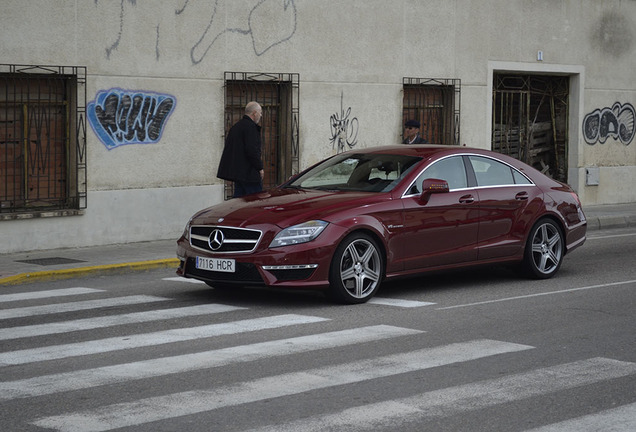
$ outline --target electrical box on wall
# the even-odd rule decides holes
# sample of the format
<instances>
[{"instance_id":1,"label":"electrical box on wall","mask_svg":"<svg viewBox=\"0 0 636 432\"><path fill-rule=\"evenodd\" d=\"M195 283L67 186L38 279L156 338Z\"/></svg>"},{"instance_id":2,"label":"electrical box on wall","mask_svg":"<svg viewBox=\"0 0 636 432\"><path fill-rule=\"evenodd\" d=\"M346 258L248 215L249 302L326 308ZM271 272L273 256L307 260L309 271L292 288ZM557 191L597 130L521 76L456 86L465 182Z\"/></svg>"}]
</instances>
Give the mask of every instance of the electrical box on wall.
<instances>
[{"instance_id":1,"label":"electrical box on wall","mask_svg":"<svg viewBox=\"0 0 636 432\"><path fill-rule=\"evenodd\" d=\"M586 170L586 185L591 186L595 186L599 185L600 179L600 168L598 167L587 167Z\"/></svg>"}]
</instances>

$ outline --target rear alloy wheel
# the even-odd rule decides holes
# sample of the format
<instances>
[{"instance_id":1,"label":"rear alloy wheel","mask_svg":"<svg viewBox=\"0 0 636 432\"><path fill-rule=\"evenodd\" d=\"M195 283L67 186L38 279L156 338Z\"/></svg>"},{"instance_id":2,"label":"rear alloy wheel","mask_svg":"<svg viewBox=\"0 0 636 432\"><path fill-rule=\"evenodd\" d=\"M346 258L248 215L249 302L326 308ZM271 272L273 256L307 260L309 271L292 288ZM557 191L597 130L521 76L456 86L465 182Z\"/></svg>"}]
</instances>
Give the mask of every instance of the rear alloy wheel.
<instances>
[{"instance_id":1,"label":"rear alloy wheel","mask_svg":"<svg viewBox=\"0 0 636 432\"><path fill-rule=\"evenodd\" d=\"M560 229L556 223L549 219L541 219L533 228L530 234L526 247L524 259L524 266L527 272L533 277L540 279L544 279L552 277L560 267L564 256L564 241Z\"/></svg>"},{"instance_id":2,"label":"rear alloy wheel","mask_svg":"<svg viewBox=\"0 0 636 432\"><path fill-rule=\"evenodd\" d=\"M348 304L362 303L368 301L375 293L380 285L383 273L383 261L380 255L380 249L374 239L368 235L361 233L354 233L346 238L337 248L333 258L330 270L330 294L337 301Z\"/></svg>"}]
</instances>

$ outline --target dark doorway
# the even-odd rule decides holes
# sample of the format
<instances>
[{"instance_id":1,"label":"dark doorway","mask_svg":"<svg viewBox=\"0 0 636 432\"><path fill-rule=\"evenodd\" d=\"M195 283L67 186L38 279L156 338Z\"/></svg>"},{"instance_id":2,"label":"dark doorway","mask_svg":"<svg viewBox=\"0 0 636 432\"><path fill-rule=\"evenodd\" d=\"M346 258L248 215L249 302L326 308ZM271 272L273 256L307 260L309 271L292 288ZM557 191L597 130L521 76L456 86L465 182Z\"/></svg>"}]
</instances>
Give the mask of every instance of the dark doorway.
<instances>
[{"instance_id":1,"label":"dark doorway","mask_svg":"<svg viewBox=\"0 0 636 432\"><path fill-rule=\"evenodd\" d=\"M569 78L565 76L549 76L494 73L493 100L492 150L509 155L530 165L547 175L559 181L567 182L568 103L569 91Z\"/></svg>"},{"instance_id":2,"label":"dark doorway","mask_svg":"<svg viewBox=\"0 0 636 432\"><path fill-rule=\"evenodd\" d=\"M298 124L299 102L299 74L277 74L225 72L225 136L233 124L242 118L246 104L251 101L257 101L262 106L263 116L261 121L262 131L262 153L265 175L263 185L265 189L273 187L283 182L292 175L298 172L299 166ZM233 184L225 181L225 198L229 199L233 194Z\"/></svg>"}]
</instances>

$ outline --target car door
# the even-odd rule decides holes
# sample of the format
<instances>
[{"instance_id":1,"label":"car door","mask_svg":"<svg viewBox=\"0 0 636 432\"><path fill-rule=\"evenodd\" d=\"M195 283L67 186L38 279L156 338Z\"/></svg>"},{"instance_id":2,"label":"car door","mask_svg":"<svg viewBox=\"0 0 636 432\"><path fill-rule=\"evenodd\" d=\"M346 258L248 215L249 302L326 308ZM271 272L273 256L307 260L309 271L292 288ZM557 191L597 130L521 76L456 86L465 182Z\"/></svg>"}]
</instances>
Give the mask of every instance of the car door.
<instances>
[{"instance_id":1,"label":"car door","mask_svg":"<svg viewBox=\"0 0 636 432\"><path fill-rule=\"evenodd\" d=\"M542 201L542 192L526 177L513 167L493 158L482 156L472 155L467 157L469 168L473 170L477 185L476 191L479 201L479 209L478 260L487 260L515 256L523 253L525 234L533 220L533 216L540 206Z\"/></svg>"},{"instance_id":2,"label":"car door","mask_svg":"<svg viewBox=\"0 0 636 432\"><path fill-rule=\"evenodd\" d=\"M424 170L418 177L407 194L403 197L404 225L399 243L401 252L400 257L403 261L405 270L449 265L477 260L476 248L478 236L478 202L475 190L468 187L466 167L461 156L451 156L435 162ZM445 180L449 184L450 192L431 194L426 201L421 200L422 182L430 178Z\"/></svg>"}]
</instances>

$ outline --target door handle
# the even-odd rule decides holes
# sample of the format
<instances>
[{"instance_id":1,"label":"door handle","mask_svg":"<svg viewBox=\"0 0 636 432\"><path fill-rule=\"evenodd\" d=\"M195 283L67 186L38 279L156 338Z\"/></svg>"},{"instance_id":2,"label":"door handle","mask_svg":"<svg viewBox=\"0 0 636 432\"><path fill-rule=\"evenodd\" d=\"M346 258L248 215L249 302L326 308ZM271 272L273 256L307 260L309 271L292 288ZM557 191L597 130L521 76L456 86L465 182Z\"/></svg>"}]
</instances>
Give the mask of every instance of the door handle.
<instances>
[{"instance_id":1,"label":"door handle","mask_svg":"<svg viewBox=\"0 0 636 432\"><path fill-rule=\"evenodd\" d=\"M474 202L474 197L471 195L465 195L459 198L459 202L463 204L469 204Z\"/></svg>"},{"instance_id":2,"label":"door handle","mask_svg":"<svg viewBox=\"0 0 636 432\"><path fill-rule=\"evenodd\" d=\"M515 195L515 199L518 200L527 200L529 197L527 192L520 192Z\"/></svg>"}]
</instances>

